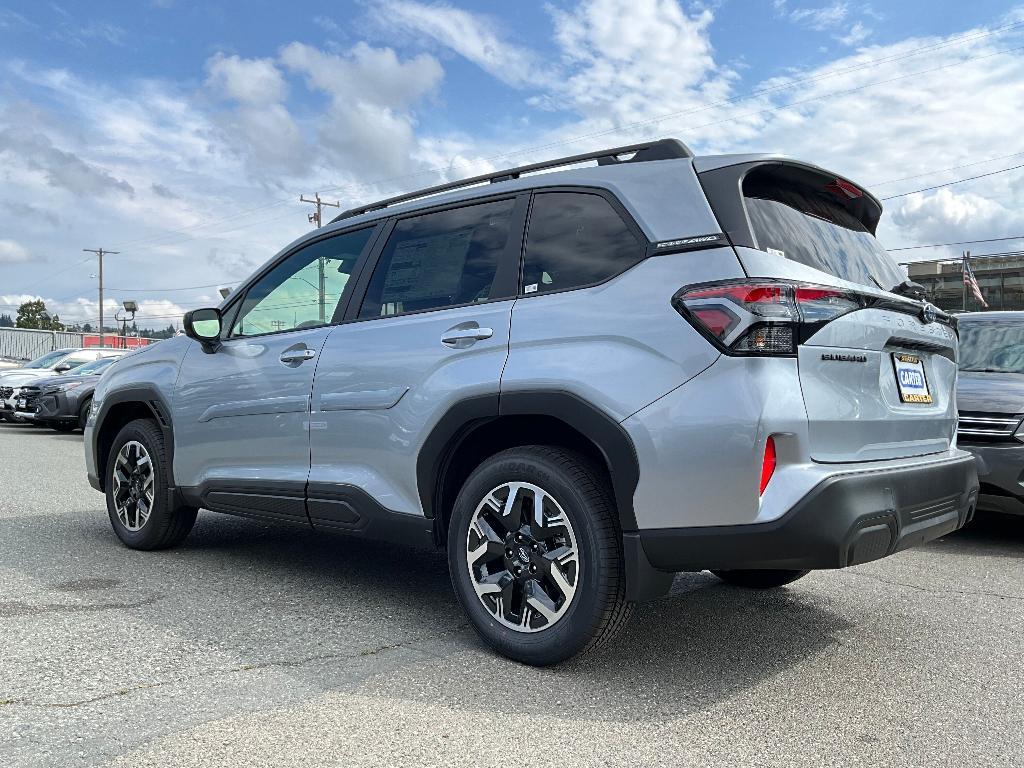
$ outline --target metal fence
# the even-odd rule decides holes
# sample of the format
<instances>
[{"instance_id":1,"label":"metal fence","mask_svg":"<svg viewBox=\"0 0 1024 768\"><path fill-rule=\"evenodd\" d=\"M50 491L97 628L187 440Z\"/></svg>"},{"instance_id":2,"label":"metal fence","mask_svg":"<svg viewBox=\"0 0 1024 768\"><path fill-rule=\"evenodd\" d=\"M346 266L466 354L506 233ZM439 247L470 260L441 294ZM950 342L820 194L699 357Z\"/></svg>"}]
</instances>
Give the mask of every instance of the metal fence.
<instances>
[{"instance_id":1,"label":"metal fence","mask_svg":"<svg viewBox=\"0 0 1024 768\"><path fill-rule=\"evenodd\" d=\"M49 331L15 328L0 328L0 359L23 361L30 360L56 349L95 346L98 339L96 334L91 334L61 331ZM122 337L108 333L106 346L122 346ZM134 346L140 343L148 343L152 340L131 338L126 340Z\"/></svg>"}]
</instances>

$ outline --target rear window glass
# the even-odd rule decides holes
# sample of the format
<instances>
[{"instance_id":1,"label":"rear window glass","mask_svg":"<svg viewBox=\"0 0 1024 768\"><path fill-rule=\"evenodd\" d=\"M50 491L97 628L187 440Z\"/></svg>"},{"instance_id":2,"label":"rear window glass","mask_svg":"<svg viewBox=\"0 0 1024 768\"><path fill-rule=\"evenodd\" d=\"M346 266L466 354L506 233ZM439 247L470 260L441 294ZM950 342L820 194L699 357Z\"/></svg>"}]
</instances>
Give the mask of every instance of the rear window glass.
<instances>
[{"instance_id":1,"label":"rear window glass","mask_svg":"<svg viewBox=\"0 0 1024 768\"><path fill-rule=\"evenodd\" d=\"M907 279L905 274L862 222L826 188L827 181L823 180L820 187L792 184L767 174L759 174L755 171L744 181L744 193L747 212L758 248L855 283L874 286L889 290Z\"/></svg>"},{"instance_id":2,"label":"rear window glass","mask_svg":"<svg viewBox=\"0 0 1024 768\"><path fill-rule=\"evenodd\" d=\"M1018 322L975 320L962 320L959 324L959 368L965 371L1024 374L1024 323Z\"/></svg>"},{"instance_id":3,"label":"rear window glass","mask_svg":"<svg viewBox=\"0 0 1024 768\"><path fill-rule=\"evenodd\" d=\"M523 277L523 293L564 290L597 283L629 268L644 256L644 247L611 205L601 196L587 193L552 192L537 194L534 199L525 251Z\"/></svg>"}]
</instances>

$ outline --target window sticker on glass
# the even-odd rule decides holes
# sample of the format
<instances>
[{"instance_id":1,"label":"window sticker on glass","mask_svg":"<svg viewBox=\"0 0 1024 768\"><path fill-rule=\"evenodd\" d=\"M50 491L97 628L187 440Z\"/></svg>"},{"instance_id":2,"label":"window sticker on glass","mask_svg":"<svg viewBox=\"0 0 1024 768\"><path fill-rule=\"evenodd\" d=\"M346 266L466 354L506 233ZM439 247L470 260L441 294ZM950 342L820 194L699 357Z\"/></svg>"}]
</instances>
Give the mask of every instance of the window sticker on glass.
<instances>
[{"instance_id":1,"label":"window sticker on glass","mask_svg":"<svg viewBox=\"0 0 1024 768\"><path fill-rule=\"evenodd\" d=\"M767 247L766 251L769 255L776 256L781 258L785 258L785 251L777 249L771 247Z\"/></svg>"},{"instance_id":2,"label":"window sticker on glass","mask_svg":"<svg viewBox=\"0 0 1024 768\"><path fill-rule=\"evenodd\" d=\"M395 249L383 288L384 302L413 301L457 293L474 229L469 227L458 231L400 242Z\"/></svg>"},{"instance_id":3,"label":"window sticker on glass","mask_svg":"<svg viewBox=\"0 0 1024 768\"><path fill-rule=\"evenodd\" d=\"M538 291L538 284L534 283L524 287L524 293L527 294L533 293Z\"/></svg>"}]
</instances>

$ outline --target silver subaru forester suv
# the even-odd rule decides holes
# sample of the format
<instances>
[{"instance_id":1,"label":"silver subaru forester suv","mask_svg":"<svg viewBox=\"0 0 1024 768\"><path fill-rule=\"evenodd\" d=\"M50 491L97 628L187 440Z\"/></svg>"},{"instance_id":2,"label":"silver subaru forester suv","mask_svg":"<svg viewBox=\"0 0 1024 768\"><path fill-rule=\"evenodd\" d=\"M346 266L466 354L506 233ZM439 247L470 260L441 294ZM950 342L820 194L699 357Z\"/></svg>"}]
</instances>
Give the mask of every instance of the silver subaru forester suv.
<instances>
[{"instance_id":1,"label":"silver subaru forester suv","mask_svg":"<svg viewBox=\"0 0 1024 768\"><path fill-rule=\"evenodd\" d=\"M531 665L554 664L606 641L627 620L632 603L665 594L675 572L709 570L730 584L756 588L780 587L815 569L840 568L874 560L954 531L973 514L978 485L972 457L955 446L956 321L926 302L873 236L883 208L875 197L849 180L809 164L766 155L696 157L678 140L662 140L498 172L355 208L281 250L217 308L194 310L185 317L186 334L129 355L97 387L86 434L89 482L105 494L110 521L120 541L137 550L170 547L187 537L199 508L341 533L446 548L455 592L481 638L498 652Z\"/></svg>"}]
</instances>

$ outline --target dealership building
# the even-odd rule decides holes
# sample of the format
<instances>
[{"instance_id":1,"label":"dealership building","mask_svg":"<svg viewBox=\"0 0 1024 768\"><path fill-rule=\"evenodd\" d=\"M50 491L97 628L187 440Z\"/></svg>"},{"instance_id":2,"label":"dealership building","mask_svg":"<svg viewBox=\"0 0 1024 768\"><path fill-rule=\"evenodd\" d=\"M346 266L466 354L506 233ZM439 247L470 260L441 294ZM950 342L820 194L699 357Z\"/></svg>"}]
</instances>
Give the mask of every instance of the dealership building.
<instances>
[{"instance_id":1,"label":"dealership building","mask_svg":"<svg viewBox=\"0 0 1024 768\"><path fill-rule=\"evenodd\" d=\"M1024 253L992 257L973 257L970 263L988 307L982 307L969 289L964 291L962 259L911 263L906 265L910 279L924 286L931 301L943 309L951 311L1006 310L1024 310Z\"/></svg>"}]
</instances>

